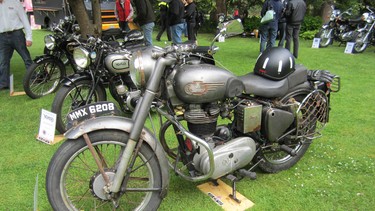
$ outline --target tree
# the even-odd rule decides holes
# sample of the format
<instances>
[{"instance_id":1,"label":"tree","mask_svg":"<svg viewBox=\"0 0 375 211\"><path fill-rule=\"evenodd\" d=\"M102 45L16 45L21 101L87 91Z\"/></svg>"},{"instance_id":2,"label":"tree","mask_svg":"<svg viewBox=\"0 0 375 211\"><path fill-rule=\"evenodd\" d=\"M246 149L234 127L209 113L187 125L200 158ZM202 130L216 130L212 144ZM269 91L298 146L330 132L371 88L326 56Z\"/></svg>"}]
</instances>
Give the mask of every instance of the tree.
<instances>
[{"instance_id":1,"label":"tree","mask_svg":"<svg viewBox=\"0 0 375 211\"><path fill-rule=\"evenodd\" d=\"M83 37L83 38L87 38L88 35L99 36L101 35L101 13L100 4L99 0L91 0L92 6L93 21L90 20L88 13L84 4L83 0L68 0L68 3L73 12L80 27L81 33Z\"/></svg>"}]
</instances>

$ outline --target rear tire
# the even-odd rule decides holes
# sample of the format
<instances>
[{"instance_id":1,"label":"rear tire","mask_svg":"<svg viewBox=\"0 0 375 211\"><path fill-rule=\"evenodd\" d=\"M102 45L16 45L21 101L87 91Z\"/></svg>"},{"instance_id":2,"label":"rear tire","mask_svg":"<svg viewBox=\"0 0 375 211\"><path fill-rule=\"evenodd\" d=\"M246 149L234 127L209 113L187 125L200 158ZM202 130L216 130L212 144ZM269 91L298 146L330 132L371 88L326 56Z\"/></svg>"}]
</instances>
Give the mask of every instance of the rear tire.
<instances>
[{"instance_id":1,"label":"rear tire","mask_svg":"<svg viewBox=\"0 0 375 211\"><path fill-rule=\"evenodd\" d=\"M107 199L103 189L105 184L91 153L82 136L76 140L68 140L61 145L52 158L49 165L46 177L46 189L49 201L54 211L55 210L115 210L112 201ZM140 149L126 187L136 189L133 191L129 190L120 192L118 196L119 210L157 210L162 200L161 195L162 188L161 166L155 155L154 151L144 142ZM113 179L119 160L128 140L129 134L125 132L116 130L102 130L88 134L94 148L104 168L104 170L111 180ZM148 188L159 189L153 191L139 190L142 188Z\"/></svg>"},{"instance_id":2,"label":"rear tire","mask_svg":"<svg viewBox=\"0 0 375 211\"><path fill-rule=\"evenodd\" d=\"M66 73L65 71L65 67L60 61L49 58L42 61L38 63L33 63L27 70L23 80L23 87L25 92L30 98L35 99L39 98L54 92L59 88L60 84L60 80L64 77Z\"/></svg>"},{"instance_id":3,"label":"rear tire","mask_svg":"<svg viewBox=\"0 0 375 211\"><path fill-rule=\"evenodd\" d=\"M256 156L257 161L263 159L264 162L259 162L259 168L263 171L269 173L276 173L290 168L296 164L303 156L309 147L310 143L307 139L297 140L292 138L286 137L281 141L286 145L295 150L296 154L295 156L291 156L291 155L277 148L280 146L276 143L270 143L269 148L261 148ZM289 99L293 98L300 103L312 90L300 90L296 92L292 92L281 99L280 101L284 103L288 102Z\"/></svg>"},{"instance_id":4,"label":"rear tire","mask_svg":"<svg viewBox=\"0 0 375 211\"><path fill-rule=\"evenodd\" d=\"M88 104L106 100L106 94L105 89L100 86L96 87L93 94L89 100L88 95L92 88L92 81L87 80L83 80L68 86L62 86L57 92L52 105L51 111L56 114L56 130L62 134L65 133L67 129L66 124L66 117L68 113L78 108Z\"/></svg>"}]
</instances>

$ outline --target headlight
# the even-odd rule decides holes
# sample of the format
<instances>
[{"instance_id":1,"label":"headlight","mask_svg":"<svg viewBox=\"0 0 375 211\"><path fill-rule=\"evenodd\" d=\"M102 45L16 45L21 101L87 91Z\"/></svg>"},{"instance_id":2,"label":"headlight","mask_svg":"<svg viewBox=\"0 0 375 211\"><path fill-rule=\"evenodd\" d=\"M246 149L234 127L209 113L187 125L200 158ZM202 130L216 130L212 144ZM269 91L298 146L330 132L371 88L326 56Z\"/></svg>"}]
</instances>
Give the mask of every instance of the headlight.
<instances>
[{"instance_id":1,"label":"headlight","mask_svg":"<svg viewBox=\"0 0 375 211\"><path fill-rule=\"evenodd\" d=\"M155 51L162 50L162 48L155 46L142 50L139 50L133 53L130 60L130 75L133 82L138 88L143 87L145 86L154 68L156 61L155 59L152 59L152 52Z\"/></svg>"},{"instance_id":2,"label":"headlight","mask_svg":"<svg viewBox=\"0 0 375 211\"><path fill-rule=\"evenodd\" d=\"M219 22L224 22L224 17L225 16L221 15L219 17Z\"/></svg>"},{"instance_id":3,"label":"headlight","mask_svg":"<svg viewBox=\"0 0 375 211\"><path fill-rule=\"evenodd\" d=\"M90 62L89 51L82 47L78 47L74 49L73 56L75 62L77 66L81 68L85 68L89 66Z\"/></svg>"},{"instance_id":4,"label":"headlight","mask_svg":"<svg viewBox=\"0 0 375 211\"><path fill-rule=\"evenodd\" d=\"M55 38L51 35L46 35L44 38L45 45L48 50L53 50L55 48L56 44L56 42Z\"/></svg>"}]
</instances>

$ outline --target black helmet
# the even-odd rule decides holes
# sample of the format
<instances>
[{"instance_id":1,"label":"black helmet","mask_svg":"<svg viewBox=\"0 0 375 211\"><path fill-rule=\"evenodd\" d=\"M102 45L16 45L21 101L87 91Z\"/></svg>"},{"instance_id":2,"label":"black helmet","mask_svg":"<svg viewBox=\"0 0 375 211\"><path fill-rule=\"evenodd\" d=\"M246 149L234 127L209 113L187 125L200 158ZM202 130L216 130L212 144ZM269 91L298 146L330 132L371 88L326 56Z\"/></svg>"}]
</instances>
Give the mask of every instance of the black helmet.
<instances>
[{"instance_id":1,"label":"black helmet","mask_svg":"<svg viewBox=\"0 0 375 211\"><path fill-rule=\"evenodd\" d=\"M254 73L261 76L274 80L281 80L285 78L289 75L294 72L295 68L295 64L294 57L290 52L290 51L284 48L279 47L275 47L266 50L259 56L255 64Z\"/></svg>"},{"instance_id":2,"label":"black helmet","mask_svg":"<svg viewBox=\"0 0 375 211\"><path fill-rule=\"evenodd\" d=\"M143 33L139 30L133 29L135 30L131 30L128 32L127 33L124 39L125 42L132 41L139 41L144 39L144 37Z\"/></svg>"}]
</instances>

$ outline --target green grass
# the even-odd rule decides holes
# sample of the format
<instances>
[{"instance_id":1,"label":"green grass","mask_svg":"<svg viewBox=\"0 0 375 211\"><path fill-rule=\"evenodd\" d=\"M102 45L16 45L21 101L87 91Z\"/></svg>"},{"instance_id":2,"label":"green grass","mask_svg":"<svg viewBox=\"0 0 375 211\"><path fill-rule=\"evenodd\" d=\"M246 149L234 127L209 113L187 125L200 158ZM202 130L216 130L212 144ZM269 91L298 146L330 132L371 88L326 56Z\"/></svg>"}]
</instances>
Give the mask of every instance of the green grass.
<instances>
[{"instance_id":1,"label":"green grass","mask_svg":"<svg viewBox=\"0 0 375 211\"><path fill-rule=\"evenodd\" d=\"M344 46L339 47L337 43L324 49L311 49L312 41L301 41L300 52L300 58L296 61L312 69L326 69L341 76L342 88L340 92L332 94L332 108L329 123L323 133L323 137L314 141L309 150L299 163L289 170L276 174L270 174L258 173L256 181L243 180L237 184L238 191L256 204L252 210L373 210L375 205L375 144L374 140L375 132L375 108L374 84L375 58L374 47L370 47L362 54L354 55L344 54ZM49 146L36 140L34 136L38 133L40 109L50 110L54 94L36 100L32 100L26 96L10 96L6 91L0 91L0 141L2 145L0 151L1 156L0 169L0 210L32 210L34 205L34 191L37 175L39 179L37 184L38 190L37 200L39 210L51 210L45 193L45 176L48 163L58 145ZM251 72L259 51L259 43L257 39L251 38L231 38L222 43L214 43L221 48L215 56L222 65L239 75ZM176 176L171 171L171 182L168 195L161 205L160 210L222 210L195 187L199 184L186 181ZM16 52L13 57L11 70L14 75L15 91L22 91L22 79L25 71L23 63ZM44 31L34 31L34 43L30 50L33 57L42 54ZM198 35L200 45L207 45L211 40L213 35ZM163 46L164 42L155 42L153 44Z\"/></svg>"}]
</instances>

